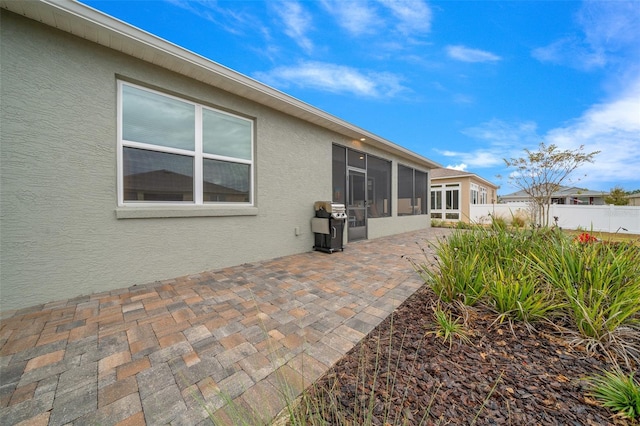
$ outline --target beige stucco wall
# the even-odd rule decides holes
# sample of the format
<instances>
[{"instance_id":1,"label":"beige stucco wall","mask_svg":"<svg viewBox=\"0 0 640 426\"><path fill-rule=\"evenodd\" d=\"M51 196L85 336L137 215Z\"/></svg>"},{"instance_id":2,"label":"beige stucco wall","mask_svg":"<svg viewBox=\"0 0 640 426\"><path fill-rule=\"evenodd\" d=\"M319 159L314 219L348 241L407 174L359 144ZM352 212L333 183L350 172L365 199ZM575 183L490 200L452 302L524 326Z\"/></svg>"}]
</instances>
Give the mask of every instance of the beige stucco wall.
<instances>
[{"instance_id":1,"label":"beige stucco wall","mask_svg":"<svg viewBox=\"0 0 640 426\"><path fill-rule=\"evenodd\" d=\"M471 222L470 206L471 198L470 190L472 182L481 187L485 187L487 190L487 203L491 205L491 201L497 199L496 191L497 187L492 187L483 182L473 178L472 176L459 176L461 177L443 178L439 178L432 183L437 185L456 184L460 184L461 198L460 210L461 212L461 221L467 223Z\"/></svg>"},{"instance_id":2,"label":"beige stucco wall","mask_svg":"<svg viewBox=\"0 0 640 426\"><path fill-rule=\"evenodd\" d=\"M236 96L2 10L1 16L0 94L2 99L0 161L0 310L4 311L67 298L161 280L218 268L312 250L313 238L310 227L314 201L331 198L331 145L335 143L351 146L356 143L345 137ZM254 118L256 123L255 166L256 182L256 206L245 216L190 217L118 219L116 184L116 82L119 77ZM394 218L371 224L370 237L417 229L429 225L418 219ZM361 149L372 152L365 144Z\"/></svg>"},{"instance_id":3,"label":"beige stucco wall","mask_svg":"<svg viewBox=\"0 0 640 426\"><path fill-rule=\"evenodd\" d=\"M640 196L630 196L628 205L631 206L640 206Z\"/></svg>"}]
</instances>

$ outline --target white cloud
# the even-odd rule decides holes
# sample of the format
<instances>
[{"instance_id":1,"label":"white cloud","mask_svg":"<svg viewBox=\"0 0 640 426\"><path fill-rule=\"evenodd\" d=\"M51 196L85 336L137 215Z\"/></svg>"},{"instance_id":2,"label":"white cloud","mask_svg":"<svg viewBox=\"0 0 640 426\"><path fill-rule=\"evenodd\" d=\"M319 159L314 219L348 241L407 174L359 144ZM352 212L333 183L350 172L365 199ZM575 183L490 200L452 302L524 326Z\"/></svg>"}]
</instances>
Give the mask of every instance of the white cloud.
<instances>
[{"instance_id":1,"label":"white cloud","mask_svg":"<svg viewBox=\"0 0 640 426\"><path fill-rule=\"evenodd\" d=\"M473 104L474 102L474 98L468 95L462 94L456 94L454 95L453 96L453 102L457 104Z\"/></svg>"},{"instance_id":2,"label":"white cloud","mask_svg":"<svg viewBox=\"0 0 640 426\"><path fill-rule=\"evenodd\" d=\"M352 35L358 36L376 34L384 34L387 39L390 35L390 31L394 31L402 35L404 44L411 40L406 38L428 33L431 29L432 15L431 8L422 0L377 0L377 2L333 0L322 0L323 7L335 18L339 25Z\"/></svg>"},{"instance_id":3,"label":"white cloud","mask_svg":"<svg viewBox=\"0 0 640 426\"><path fill-rule=\"evenodd\" d=\"M602 67L622 61L628 54L637 59L640 52L640 44L637 39L637 30L640 26L640 2L634 1L585 1L576 16L576 23L580 26L580 31L552 42L546 46L537 48L532 51L532 56L542 62L549 62L564 65L583 70L589 70Z\"/></svg>"},{"instance_id":4,"label":"white cloud","mask_svg":"<svg viewBox=\"0 0 640 426\"><path fill-rule=\"evenodd\" d=\"M474 168L484 168L504 166L503 158L521 158L524 154L523 149L536 150L539 143L554 144L561 150L575 150L584 145L583 153L602 151L594 157L594 162L583 164L571 177L573 183L595 190L608 190L616 184L622 185L629 189L640 189L640 174L637 169L640 162L640 75L621 94L609 100L590 107L579 117L538 136L535 122L506 123L500 120L493 120L475 127L464 130L463 134L486 143L483 147L467 152L444 151L439 153Z\"/></svg>"},{"instance_id":5,"label":"white cloud","mask_svg":"<svg viewBox=\"0 0 640 426\"><path fill-rule=\"evenodd\" d=\"M438 154L448 157L453 157L460 161L459 165L464 165L465 167L480 168L486 168L499 166L504 164L503 160L504 152L498 149L493 148L484 148L469 152L455 151L447 151L435 150ZM458 166L446 166L449 168L455 168Z\"/></svg>"},{"instance_id":6,"label":"white cloud","mask_svg":"<svg viewBox=\"0 0 640 426\"><path fill-rule=\"evenodd\" d=\"M375 33L380 26L381 20L374 9L369 2L348 1L322 0L322 4L325 9L334 16L340 26L350 33L354 35L370 34Z\"/></svg>"},{"instance_id":7,"label":"white cloud","mask_svg":"<svg viewBox=\"0 0 640 426\"><path fill-rule=\"evenodd\" d=\"M493 62L501 60L501 57L490 52L485 51L477 49L470 48L460 45L451 45L446 47L447 55L453 59L465 62Z\"/></svg>"},{"instance_id":8,"label":"white cloud","mask_svg":"<svg viewBox=\"0 0 640 426\"><path fill-rule=\"evenodd\" d=\"M259 31L264 31L265 27L260 23L260 19L256 16L240 8L223 8L216 2L201 0L167 0L168 2L208 21L212 22L226 31L236 35L242 35L248 33L253 33L256 29Z\"/></svg>"},{"instance_id":9,"label":"white cloud","mask_svg":"<svg viewBox=\"0 0 640 426\"><path fill-rule=\"evenodd\" d=\"M531 121L526 121L514 123L508 123L498 119L494 119L477 126L463 130L462 133L475 139L484 140L490 142L491 146L504 153L506 148L514 148L518 150L524 146L537 145L541 139L537 132L537 124Z\"/></svg>"},{"instance_id":10,"label":"white cloud","mask_svg":"<svg viewBox=\"0 0 640 426\"><path fill-rule=\"evenodd\" d=\"M286 87L290 85L307 88L311 88L338 93L350 93L365 97L374 97L392 96L407 89L401 85L399 76L389 73L367 72L345 66L319 62L307 61L294 66L288 66L279 67L265 73L256 73L255 78L278 87Z\"/></svg>"},{"instance_id":11,"label":"white cloud","mask_svg":"<svg viewBox=\"0 0 640 426\"><path fill-rule=\"evenodd\" d=\"M579 12L577 20L584 29L586 42L596 50L605 50L609 52L615 52L622 48L632 47L636 51L640 50L638 42L638 28L640 28L640 4L636 1L586 1Z\"/></svg>"},{"instance_id":12,"label":"white cloud","mask_svg":"<svg viewBox=\"0 0 640 426\"><path fill-rule=\"evenodd\" d=\"M431 30L432 12L429 6L424 2L420 0L377 0L382 4L389 9L398 21L397 28L402 34L409 35L414 35L417 33L426 33Z\"/></svg>"},{"instance_id":13,"label":"white cloud","mask_svg":"<svg viewBox=\"0 0 640 426\"><path fill-rule=\"evenodd\" d=\"M284 24L284 33L296 42L302 49L308 53L313 52L313 43L310 38L305 34L312 28L312 19L311 14L302 7L300 3L289 1L285 2L270 2L269 4L274 6L274 9Z\"/></svg>"},{"instance_id":14,"label":"white cloud","mask_svg":"<svg viewBox=\"0 0 640 426\"><path fill-rule=\"evenodd\" d=\"M602 151L594 159L594 164L586 164L580 171L588 175L582 180L596 187L601 181L612 182L633 182L640 186L640 175L637 168L640 163L640 76L634 83L623 93L611 101L595 105L590 108L579 117L566 125L549 131L545 138L545 142L555 144L564 149L575 149L584 144L584 153L596 151Z\"/></svg>"},{"instance_id":15,"label":"white cloud","mask_svg":"<svg viewBox=\"0 0 640 426\"><path fill-rule=\"evenodd\" d=\"M436 150L440 155L452 158L459 164L463 164L472 169L492 169L496 172L505 165L504 158L518 157L522 155L522 149L535 147L541 139L537 134L537 125L530 121L511 124L500 120L494 119L481 125L463 130L463 134L477 140L485 141L480 147L468 151Z\"/></svg>"},{"instance_id":16,"label":"white cloud","mask_svg":"<svg viewBox=\"0 0 640 426\"><path fill-rule=\"evenodd\" d=\"M603 51L599 49L595 50L583 44L583 42L574 37L568 37L558 40L547 46L532 50L532 56L542 62L549 62L567 65L575 68L587 70L603 66L606 64L606 57Z\"/></svg>"},{"instance_id":17,"label":"white cloud","mask_svg":"<svg viewBox=\"0 0 640 426\"><path fill-rule=\"evenodd\" d=\"M446 168L460 171L466 171L468 167L467 164L463 163L459 163L461 164L453 165L447 165Z\"/></svg>"}]
</instances>

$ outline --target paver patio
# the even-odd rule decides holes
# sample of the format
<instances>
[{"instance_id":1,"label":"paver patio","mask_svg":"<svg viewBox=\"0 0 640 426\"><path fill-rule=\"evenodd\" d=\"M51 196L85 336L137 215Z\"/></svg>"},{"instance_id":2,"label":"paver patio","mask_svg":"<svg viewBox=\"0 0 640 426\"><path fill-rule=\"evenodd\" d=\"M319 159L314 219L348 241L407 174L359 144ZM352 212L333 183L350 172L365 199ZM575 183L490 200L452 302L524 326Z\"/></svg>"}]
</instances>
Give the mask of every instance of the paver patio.
<instances>
[{"instance_id":1,"label":"paver patio","mask_svg":"<svg viewBox=\"0 0 640 426\"><path fill-rule=\"evenodd\" d=\"M418 288L423 284L404 256L422 257L417 241L426 248L425 242L451 233L443 228L428 230L347 244L345 251L332 254L311 252L60 301L0 314L0 424L5 425L85 425L187 425L212 424L210 412L222 423L234 423L233 413L225 403L232 398L234 406L256 411L256 422L268 424L286 405L285 388L292 398L317 379Z\"/></svg>"}]
</instances>

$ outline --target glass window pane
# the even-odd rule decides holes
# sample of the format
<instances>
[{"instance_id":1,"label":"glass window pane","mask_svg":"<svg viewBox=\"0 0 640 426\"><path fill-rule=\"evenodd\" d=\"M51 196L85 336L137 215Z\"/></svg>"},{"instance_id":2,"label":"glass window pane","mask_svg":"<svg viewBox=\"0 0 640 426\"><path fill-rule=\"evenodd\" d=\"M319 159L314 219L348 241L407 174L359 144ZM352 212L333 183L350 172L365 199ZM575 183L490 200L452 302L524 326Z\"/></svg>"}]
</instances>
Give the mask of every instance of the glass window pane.
<instances>
[{"instance_id":1,"label":"glass window pane","mask_svg":"<svg viewBox=\"0 0 640 426\"><path fill-rule=\"evenodd\" d=\"M442 191L441 189L431 190L431 209L434 210L441 210L442 208Z\"/></svg>"},{"instance_id":2,"label":"glass window pane","mask_svg":"<svg viewBox=\"0 0 640 426\"><path fill-rule=\"evenodd\" d=\"M195 105L184 102L155 93L129 86L122 85L122 131L124 140L153 144L168 147L190 150L195 150Z\"/></svg>"},{"instance_id":3,"label":"glass window pane","mask_svg":"<svg viewBox=\"0 0 640 426\"><path fill-rule=\"evenodd\" d=\"M203 109L203 149L205 153L242 159L251 160L251 156L252 126L250 121L242 119L207 109Z\"/></svg>"},{"instance_id":4,"label":"glass window pane","mask_svg":"<svg viewBox=\"0 0 640 426\"><path fill-rule=\"evenodd\" d=\"M398 216L413 214L413 169L398 164Z\"/></svg>"},{"instance_id":5,"label":"glass window pane","mask_svg":"<svg viewBox=\"0 0 640 426\"><path fill-rule=\"evenodd\" d=\"M249 165L215 160L205 159L203 165L203 198L205 202L224 202L247 203L251 202L250 195L250 178L251 171Z\"/></svg>"},{"instance_id":6,"label":"glass window pane","mask_svg":"<svg viewBox=\"0 0 640 426\"><path fill-rule=\"evenodd\" d=\"M366 157L364 153L352 150L348 150L348 164L349 166L358 168L363 169L366 167Z\"/></svg>"},{"instance_id":7,"label":"glass window pane","mask_svg":"<svg viewBox=\"0 0 640 426\"><path fill-rule=\"evenodd\" d=\"M459 190L447 190L446 193L446 209L449 210L458 210L459 208Z\"/></svg>"},{"instance_id":8,"label":"glass window pane","mask_svg":"<svg viewBox=\"0 0 640 426\"><path fill-rule=\"evenodd\" d=\"M415 203L414 214L427 214L427 174L421 171L415 170Z\"/></svg>"},{"instance_id":9,"label":"glass window pane","mask_svg":"<svg viewBox=\"0 0 640 426\"><path fill-rule=\"evenodd\" d=\"M124 147L123 152L123 171L124 201L193 201L193 157Z\"/></svg>"},{"instance_id":10,"label":"glass window pane","mask_svg":"<svg viewBox=\"0 0 640 426\"><path fill-rule=\"evenodd\" d=\"M368 210L368 217L386 217L391 215L391 162L371 156L367 158L367 172Z\"/></svg>"},{"instance_id":11,"label":"glass window pane","mask_svg":"<svg viewBox=\"0 0 640 426\"><path fill-rule=\"evenodd\" d=\"M346 180L346 151L344 147L333 145L332 154L333 159L332 164L332 184L333 190L332 201L337 203L346 204L346 194L345 190Z\"/></svg>"}]
</instances>

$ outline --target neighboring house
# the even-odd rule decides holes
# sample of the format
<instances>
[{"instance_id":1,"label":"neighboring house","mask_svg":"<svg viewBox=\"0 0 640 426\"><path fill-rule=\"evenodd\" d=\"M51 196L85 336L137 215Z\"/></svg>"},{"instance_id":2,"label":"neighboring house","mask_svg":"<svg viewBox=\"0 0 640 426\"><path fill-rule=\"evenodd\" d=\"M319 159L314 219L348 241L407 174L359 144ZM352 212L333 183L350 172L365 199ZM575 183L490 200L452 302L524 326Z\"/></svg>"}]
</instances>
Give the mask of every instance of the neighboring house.
<instances>
[{"instance_id":1,"label":"neighboring house","mask_svg":"<svg viewBox=\"0 0 640 426\"><path fill-rule=\"evenodd\" d=\"M640 206L640 193L637 193L629 195L627 197L629 201L628 204L628 206Z\"/></svg>"},{"instance_id":2,"label":"neighboring house","mask_svg":"<svg viewBox=\"0 0 640 426\"><path fill-rule=\"evenodd\" d=\"M431 171L431 218L437 220L470 222L470 204L492 204L496 202L498 186L473 173L444 168L438 168Z\"/></svg>"},{"instance_id":3,"label":"neighboring house","mask_svg":"<svg viewBox=\"0 0 640 426\"><path fill-rule=\"evenodd\" d=\"M347 204L346 242L417 230L431 226L427 206L430 169L440 167L437 163L252 79L74 1L1 1L0 21L1 111L0 263L1 311L192 274L217 268L310 251L314 244L311 222L316 201L330 200Z\"/></svg>"},{"instance_id":4,"label":"neighboring house","mask_svg":"<svg viewBox=\"0 0 640 426\"><path fill-rule=\"evenodd\" d=\"M603 201L607 194L600 191L592 191L585 189L574 187L569 187L561 186L558 191L554 192L551 199L551 204L582 205L602 205L607 204ZM498 197L500 203L509 203L530 201L530 196L523 190L521 190L511 194Z\"/></svg>"}]
</instances>

